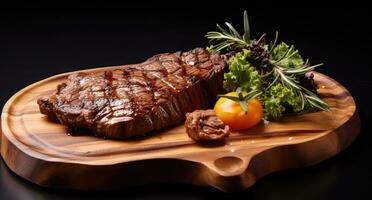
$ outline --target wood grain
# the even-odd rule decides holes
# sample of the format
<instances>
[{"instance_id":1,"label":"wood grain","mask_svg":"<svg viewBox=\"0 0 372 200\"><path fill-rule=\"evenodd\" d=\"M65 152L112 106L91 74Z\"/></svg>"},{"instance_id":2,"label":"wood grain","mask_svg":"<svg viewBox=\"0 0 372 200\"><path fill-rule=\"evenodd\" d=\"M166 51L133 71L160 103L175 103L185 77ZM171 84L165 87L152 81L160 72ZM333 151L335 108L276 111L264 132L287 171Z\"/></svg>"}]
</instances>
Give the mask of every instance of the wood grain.
<instances>
[{"instance_id":1,"label":"wood grain","mask_svg":"<svg viewBox=\"0 0 372 200\"><path fill-rule=\"evenodd\" d=\"M118 188L131 185L167 182L180 182L201 185L209 185L224 191L238 191L251 186L262 176L279 170L296 168L314 164L335 155L348 146L358 134L360 127L360 122L353 98L345 88L331 78L319 73L315 73L315 80L320 85L319 93L331 107L331 112L319 112L297 116L291 116L277 122L264 123L251 129L241 132L233 132L223 145L215 146L205 146L197 144L188 137L182 125L153 134L145 138L121 141L107 140L87 135L71 136L66 134L66 127L57 123L49 121L44 115L40 114L36 101L40 96L52 93L55 89L57 84L63 82L70 73L65 73L44 80L31 85L18 92L6 103L1 116L1 154L9 168L17 174L39 185L56 188L68 188L84 190L98 190ZM111 68L98 68L84 71L92 72L106 70Z\"/></svg>"}]
</instances>

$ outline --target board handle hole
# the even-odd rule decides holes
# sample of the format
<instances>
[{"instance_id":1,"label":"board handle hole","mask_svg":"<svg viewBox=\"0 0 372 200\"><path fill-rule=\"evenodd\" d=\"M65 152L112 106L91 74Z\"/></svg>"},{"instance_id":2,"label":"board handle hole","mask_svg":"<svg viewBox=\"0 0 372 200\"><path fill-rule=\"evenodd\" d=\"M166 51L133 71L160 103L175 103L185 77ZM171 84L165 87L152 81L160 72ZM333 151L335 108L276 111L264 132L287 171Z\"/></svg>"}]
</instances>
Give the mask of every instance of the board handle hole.
<instances>
[{"instance_id":1,"label":"board handle hole","mask_svg":"<svg viewBox=\"0 0 372 200\"><path fill-rule=\"evenodd\" d=\"M218 158L218 159L214 161L214 166L215 164L216 168L222 171L229 172L227 173L232 173L237 171L241 169L243 165L244 161L240 158L235 156L228 156L226 157Z\"/></svg>"}]
</instances>

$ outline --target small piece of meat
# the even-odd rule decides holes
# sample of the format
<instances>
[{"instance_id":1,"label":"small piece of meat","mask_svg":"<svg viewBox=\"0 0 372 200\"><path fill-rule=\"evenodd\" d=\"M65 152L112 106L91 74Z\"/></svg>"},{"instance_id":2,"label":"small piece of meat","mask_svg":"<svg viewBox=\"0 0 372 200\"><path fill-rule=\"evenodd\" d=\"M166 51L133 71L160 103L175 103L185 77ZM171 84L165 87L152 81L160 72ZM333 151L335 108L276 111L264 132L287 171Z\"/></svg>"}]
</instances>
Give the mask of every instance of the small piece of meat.
<instances>
[{"instance_id":1,"label":"small piece of meat","mask_svg":"<svg viewBox=\"0 0 372 200\"><path fill-rule=\"evenodd\" d=\"M186 131L190 138L198 142L209 141L220 141L227 137L230 133L229 126L226 125L218 118L213 110L196 110L193 112L186 114L186 121L185 123Z\"/></svg>"},{"instance_id":2,"label":"small piece of meat","mask_svg":"<svg viewBox=\"0 0 372 200\"><path fill-rule=\"evenodd\" d=\"M65 83L58 85L54 94L38 99L39 108L41 113L46 115L51 119L56 119L62 124L66 125L72 130L88 130L95 135L112 139L123 139L136 136L143 136L150 132L160 130L172 126L180 124L184 121L186 113L198 109L206 109L213 105L218 95L223 93L223 76L226 63L219 55L212 55L202 48L197 48L190 51L158 54L148 59L143 63L121 66L116 69L103 72L87 73L76 73L69 76Z\"/></svg>"}]
</instances>

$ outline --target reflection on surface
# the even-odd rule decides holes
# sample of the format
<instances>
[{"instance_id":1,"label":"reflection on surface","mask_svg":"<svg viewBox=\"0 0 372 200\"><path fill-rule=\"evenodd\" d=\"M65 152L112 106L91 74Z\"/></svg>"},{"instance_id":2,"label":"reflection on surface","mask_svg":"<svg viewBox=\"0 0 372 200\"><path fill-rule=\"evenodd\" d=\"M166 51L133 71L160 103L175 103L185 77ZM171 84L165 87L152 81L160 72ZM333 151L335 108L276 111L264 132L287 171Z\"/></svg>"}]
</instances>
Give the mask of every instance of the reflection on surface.
<instances>
[{"instance_id":1,"label":"reflection on surface","mask_svg":"<svg viewBox=\"0 0 372 200\"><path fill-rule=\"evenodd\" d=\"M43 199L43 197L38 193L36 189L33 189L33 187L25 181L18 177L9 170L5 165L4 161L1 158L0 171L0 181L1 191L0 196L5 195L6 198L0 198L1 199L27 199L25 200L31 199L29 200L36 199Z\"/></svg>"}]
</instances>

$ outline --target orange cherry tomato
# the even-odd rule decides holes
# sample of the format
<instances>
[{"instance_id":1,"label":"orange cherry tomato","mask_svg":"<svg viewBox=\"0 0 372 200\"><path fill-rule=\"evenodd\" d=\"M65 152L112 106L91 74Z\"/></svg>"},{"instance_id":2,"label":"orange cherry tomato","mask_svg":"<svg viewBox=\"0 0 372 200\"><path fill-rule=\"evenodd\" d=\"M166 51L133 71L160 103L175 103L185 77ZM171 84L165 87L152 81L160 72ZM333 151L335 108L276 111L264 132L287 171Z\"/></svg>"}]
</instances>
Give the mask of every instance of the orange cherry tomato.
<instances>
[{"instance_id":1,"label":"orange cherry tomato","mask_svg":"<svg viewBox=\"0 0 372 200\"><path fill-rule=\"evenodd\" d=\"M238 130L247 129L252 127L258 124L261 120L263 116L263 109L262 105L260 101L256 99L248 100L247 103L248 111L249 112L245 113L238 102L223 97L219 98L214 107L214 110L216 114L225 124L229 126L231 130ZM237 96L237 92L231 92L225 95L229 96Z\"/></svg>"}]
</instances>

